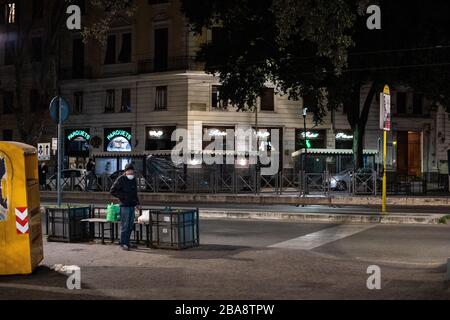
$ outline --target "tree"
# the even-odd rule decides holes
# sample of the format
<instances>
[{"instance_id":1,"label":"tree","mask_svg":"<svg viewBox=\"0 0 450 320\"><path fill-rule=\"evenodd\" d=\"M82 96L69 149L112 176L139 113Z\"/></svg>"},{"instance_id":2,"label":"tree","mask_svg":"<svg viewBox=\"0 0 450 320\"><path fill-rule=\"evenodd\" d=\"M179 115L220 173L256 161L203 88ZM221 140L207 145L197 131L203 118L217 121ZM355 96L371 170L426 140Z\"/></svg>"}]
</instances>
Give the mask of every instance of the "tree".
<instances>
[{"instance_id":1,"label":"tree","mask_svg":"<svg viewBox=\"0 0 450 320\"><path fill-rule=\"evenodd\" d=\"M198 54L198 59L205 62L205 71L219 75L222 85L222 95L243 110L252 105L267 81L274 82L280 94L287 94L290 99L298 100L303 97L316 122L320 122L328 110L343 107L354 134L354 147L355 167L359 169L362 165L362 152L366 124L373 99L385 83L394 84L406 84L422 92L432 101L449 106L446 101L450 95L444 81L449 77L449 66L448 43L450 32L446 21L449 4L441 0L424 5L419 2L407 1L377 1L382 10L382 30L369 30L366 25L368 1L360 0L232 0L228 1L212 0L183 0L183 9L195 32L200 33L207 28L218 27L214 41L204 44ZM361 105L361 86L369 86L369 90ZM444 46L437 50L436 45Z\"/></svg>"}]
</instances>

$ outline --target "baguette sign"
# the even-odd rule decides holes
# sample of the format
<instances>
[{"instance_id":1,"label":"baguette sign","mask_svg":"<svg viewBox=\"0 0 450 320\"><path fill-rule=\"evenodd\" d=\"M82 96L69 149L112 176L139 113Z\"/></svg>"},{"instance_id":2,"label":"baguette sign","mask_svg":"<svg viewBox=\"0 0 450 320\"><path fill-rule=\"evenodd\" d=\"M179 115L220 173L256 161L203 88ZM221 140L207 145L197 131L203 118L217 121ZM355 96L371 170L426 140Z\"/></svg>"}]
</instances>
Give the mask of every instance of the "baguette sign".
<instances>
[{"instance_id":1,"label":"baguette sign","mask_svg":"<svg viewBox=\"0 0 450 320\"><path fill-rule=\"evenodd\" d=\"M386 131L390 131L391 129L391 101L390 90L388 86L386 84L383 91L380 96L380 129Z\"/></svg>"}]
</instances>

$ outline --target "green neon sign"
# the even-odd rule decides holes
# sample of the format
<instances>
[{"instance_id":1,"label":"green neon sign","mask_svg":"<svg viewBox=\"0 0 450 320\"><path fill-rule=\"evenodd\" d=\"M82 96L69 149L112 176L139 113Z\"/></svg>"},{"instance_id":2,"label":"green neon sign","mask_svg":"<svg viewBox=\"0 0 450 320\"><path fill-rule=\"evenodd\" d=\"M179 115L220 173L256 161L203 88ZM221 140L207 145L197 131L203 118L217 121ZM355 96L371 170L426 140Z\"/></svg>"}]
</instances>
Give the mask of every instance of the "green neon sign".
<instances>
[{"instance_id":1,"label":"green neon sign","mask_svg":"<svg viewBox=\"0 0 450 320\"><path fill-rule=\"evenodd\" d=\"M82 130L76 130L72 132L66 138L70 141L77 137L81 137L85 138L88 142L91 138L91 137L86 131Z\"/></svg>"},{"instance_id":2,"label":"green neon sign","mask_svg":"<svg viewBox=\"0 0 450 320\"><path fill-rule=\"evenodd\" d=\"M124 130L116 130L112 132L107 136L108 141L109 140L112 140L114 137L121 136L127 139L127 140L131 141L132 135L128 132Z\"/></svg>"}]
</instances>

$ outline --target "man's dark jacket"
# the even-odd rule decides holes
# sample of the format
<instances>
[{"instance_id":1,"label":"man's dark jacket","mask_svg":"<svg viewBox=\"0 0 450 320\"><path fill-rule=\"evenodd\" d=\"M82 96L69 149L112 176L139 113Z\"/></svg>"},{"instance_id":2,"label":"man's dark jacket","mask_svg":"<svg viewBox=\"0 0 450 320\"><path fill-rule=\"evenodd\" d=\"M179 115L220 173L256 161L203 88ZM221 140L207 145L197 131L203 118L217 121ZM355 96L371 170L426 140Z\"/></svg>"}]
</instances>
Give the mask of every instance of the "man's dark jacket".
<instances>
[{"instance_id":1,"label":"man's dark jacket","mask_svg":"<svg viewBox=\"0 0 450 320\"><path fill-rule=\"evenodd\" d=\"M137 193L137 183L136 179L130 180L124 175L120 175L114 183L110 191L111 195L112 195L120 200L120 207L134 207L138 205L139 201Z\"/></svg>"}]
</instances>

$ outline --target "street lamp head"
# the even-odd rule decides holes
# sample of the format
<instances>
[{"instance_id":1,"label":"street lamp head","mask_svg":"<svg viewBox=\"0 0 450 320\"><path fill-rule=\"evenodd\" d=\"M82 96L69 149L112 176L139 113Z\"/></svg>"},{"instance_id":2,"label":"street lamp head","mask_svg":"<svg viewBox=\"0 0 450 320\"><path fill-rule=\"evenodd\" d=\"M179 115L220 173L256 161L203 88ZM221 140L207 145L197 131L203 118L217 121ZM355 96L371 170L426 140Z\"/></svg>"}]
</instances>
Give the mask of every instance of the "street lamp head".
<instances>
[{"instance_id":1,"label":"street lamp head","mask_svg":"<svg viewBox=\"0 0 450 320\"><path fill-rule=\"evenodd\" d=\"M303 114L302 112L303 117L306 117L308 108L303 108Z\"/></svg>"}]
</instances>

